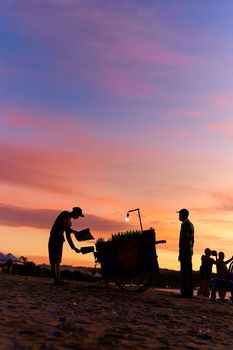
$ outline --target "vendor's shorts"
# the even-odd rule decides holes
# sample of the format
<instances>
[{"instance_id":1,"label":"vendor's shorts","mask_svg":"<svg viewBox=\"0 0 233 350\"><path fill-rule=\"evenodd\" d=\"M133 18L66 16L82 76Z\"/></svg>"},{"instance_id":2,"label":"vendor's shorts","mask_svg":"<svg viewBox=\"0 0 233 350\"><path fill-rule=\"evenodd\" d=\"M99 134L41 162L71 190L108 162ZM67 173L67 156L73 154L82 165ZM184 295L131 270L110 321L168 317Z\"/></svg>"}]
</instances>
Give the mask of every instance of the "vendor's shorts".
<instances>
[{"instance_id":1,"label":"vendor's shorts","mask_svg":"<svg viewBox=\"0 0 233 350\"><path fill-rule=\"evenodd\" d=\"M50 264L52 264L61 263L62 257L63 245L64 241L55 237L55 238L50 236L48 246L49 254L49 258Z\"/></svg>"}]
</instances>

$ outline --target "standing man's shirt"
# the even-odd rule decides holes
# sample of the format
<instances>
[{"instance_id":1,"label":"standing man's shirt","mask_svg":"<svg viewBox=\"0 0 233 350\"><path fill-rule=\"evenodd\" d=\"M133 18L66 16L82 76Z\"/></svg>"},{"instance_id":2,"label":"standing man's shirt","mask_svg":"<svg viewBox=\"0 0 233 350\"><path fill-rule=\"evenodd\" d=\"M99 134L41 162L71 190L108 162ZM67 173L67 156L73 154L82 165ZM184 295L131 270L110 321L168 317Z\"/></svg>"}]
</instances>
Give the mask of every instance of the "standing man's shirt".
<instances>
[{"instance_id":1,"label":"standing man's shirt","mask_svg":"<svg viewBox=\"0 0 233 350\"><path fill-rule=\"evenodd\" d=\"M191 258L193 254L194 236L194 227L190 220L188 219L187 219L182 222L181 226L179 242L179 260L181 260L183 258Z\"/></svg>"}]
</instances>

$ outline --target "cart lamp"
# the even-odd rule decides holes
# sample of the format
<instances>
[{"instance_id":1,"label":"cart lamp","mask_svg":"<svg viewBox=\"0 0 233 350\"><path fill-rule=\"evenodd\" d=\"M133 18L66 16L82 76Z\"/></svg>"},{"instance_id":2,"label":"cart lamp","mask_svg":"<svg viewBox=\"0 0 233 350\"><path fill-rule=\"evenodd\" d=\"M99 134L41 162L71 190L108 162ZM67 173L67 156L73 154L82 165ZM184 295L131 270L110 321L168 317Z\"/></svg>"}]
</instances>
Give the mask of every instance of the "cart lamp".
<instances>
[{"instance_id":1,"label":"cart lamp","mask_svg":"<svg viewBox=\"0 0 233 350\"><path fill-rule=\"evenodd\" d=\"M126 222L129 222L129 212L127 212L125 219Z\"/></svg>"},{"instance_id":2,"label":"cart lamp","mask_svg":"<svg viewBox=\"0 0 233 350\"><path fill-rule=\"evenodd\" d=\"M141 219L140 210L139 208L135 208L137 209L128 210L128 212L127 212L125 220L128 222L129 220L129 213L136 211L137 211L139 219L140 227L142 233L143 231L143 229Z\"/></svg>"}]
</instances>

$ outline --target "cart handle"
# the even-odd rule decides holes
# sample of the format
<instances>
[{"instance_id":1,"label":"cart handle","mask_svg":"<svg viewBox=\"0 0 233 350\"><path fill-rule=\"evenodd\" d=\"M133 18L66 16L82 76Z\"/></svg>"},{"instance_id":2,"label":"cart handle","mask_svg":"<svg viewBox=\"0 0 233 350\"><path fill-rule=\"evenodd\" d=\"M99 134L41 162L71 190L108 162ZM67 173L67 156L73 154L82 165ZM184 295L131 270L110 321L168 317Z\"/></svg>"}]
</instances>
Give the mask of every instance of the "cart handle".
<instances>
[{"instance_id":1,"label":"cart handle","mask_svg":"<svg viewBox=\"0 0 233 350\"><path fill-rule=\"evenodd\" d=\"M154 244L162 244L166 243L166 240L159 240L154 242L156 243Z\"/></svg>"}]
</instances>

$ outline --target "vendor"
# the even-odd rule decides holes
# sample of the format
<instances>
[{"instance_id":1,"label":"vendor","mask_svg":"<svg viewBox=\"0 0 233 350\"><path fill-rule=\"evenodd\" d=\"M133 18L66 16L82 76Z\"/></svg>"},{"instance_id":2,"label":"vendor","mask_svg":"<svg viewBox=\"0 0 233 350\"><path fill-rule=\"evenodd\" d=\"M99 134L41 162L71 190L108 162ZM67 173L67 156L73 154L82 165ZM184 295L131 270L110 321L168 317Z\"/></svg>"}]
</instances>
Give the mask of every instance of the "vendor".
<instances>
[{"instance_id":1,"label":"vendor","mask_svg":"<svg viewBox=\"0 0 233 350\"><path fill-rule=\"evenodd\" d=\"M80 217L84 217L83 212L82 214L82 209L78 207L74 207L71 212L67 211L63 211L59 214L54 223L51 229L50 234L48 246L49 254L49 258L51 266L51 270L55 285L63 285L64 283L60 278L60 265L62 258L63 244L65 240L64 235L64 231L66 234L66 238L72 250L76 252L80 252L79 248L76 248L73 242L71 237L71 233L76 233L77 235L78 231L71 229L71 219L77 219Z\"/></svg>"}]
</instances>

